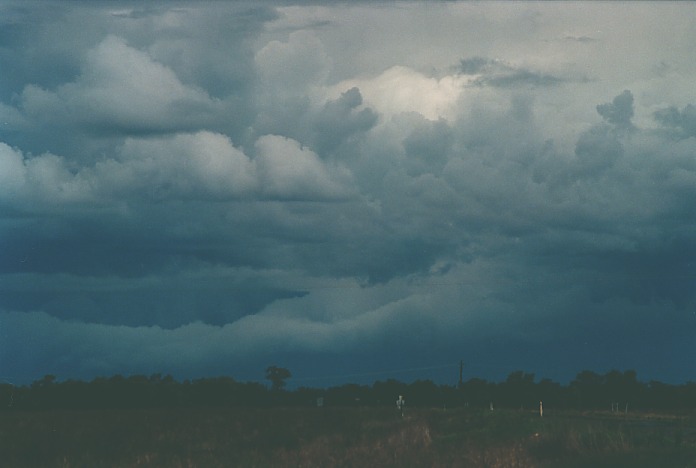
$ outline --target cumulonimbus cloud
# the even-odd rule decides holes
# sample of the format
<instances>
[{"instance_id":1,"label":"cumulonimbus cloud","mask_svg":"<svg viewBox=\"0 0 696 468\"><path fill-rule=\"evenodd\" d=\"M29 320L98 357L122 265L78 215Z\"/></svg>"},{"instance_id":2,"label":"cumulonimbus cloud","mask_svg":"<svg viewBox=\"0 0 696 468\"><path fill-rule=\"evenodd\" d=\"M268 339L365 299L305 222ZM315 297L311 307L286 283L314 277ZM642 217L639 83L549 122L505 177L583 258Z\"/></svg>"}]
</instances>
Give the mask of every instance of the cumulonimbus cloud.
<instances>
[{"instance_id":1,"label":"cumulonimbus cloud","mask_svg":"<svg viewBox=\"0 0 696 468\"><path fill-rule=\"evenodd\" d=\"M152 59L147 53L129 46L121 37L109 36L87 54L80 74L75 81L61 85L55 90L47 90L35 85L27 85L21 96L22 108L27 115L47 126L70 126L100 134L123 133L158 133L169 131L196 129L210 123L213 116L220 111L218 102L210 98L204 90L183 84L170 68ZM63 115L59 120L51 120L50 115Z\"/></svg>"},{"instance_id":2,"label":"cumulonimbus cloud","mask_svg":"<svg viewBox=\"0 0 696 468\"><path fill-rule=\"evenodd\" d=\"M463 351L491 367L502 362L536 363L562 348L548 368L604 364L602 353L631 364L659 366L643 349L675 362L693 352L694 242L696 183L693 78L693 12L680 5L570 5L524 4L506 10L493 3L450 2L391 6L291 7L214 2L183 8L159 7L145 11L70 3L53 16L28 7L1 10L0 23L16 34L0 55L4 81L0 93L0 309L2 332L2 362L17 362L15 369L98 372L223 371L226 362L263 368L267 356L292 355L363 364L385 355L385 360L446 359ZM84 32L73 26L92 19ZM652 328L663 335L646 338Z\"/></svg>"}]
</instances>

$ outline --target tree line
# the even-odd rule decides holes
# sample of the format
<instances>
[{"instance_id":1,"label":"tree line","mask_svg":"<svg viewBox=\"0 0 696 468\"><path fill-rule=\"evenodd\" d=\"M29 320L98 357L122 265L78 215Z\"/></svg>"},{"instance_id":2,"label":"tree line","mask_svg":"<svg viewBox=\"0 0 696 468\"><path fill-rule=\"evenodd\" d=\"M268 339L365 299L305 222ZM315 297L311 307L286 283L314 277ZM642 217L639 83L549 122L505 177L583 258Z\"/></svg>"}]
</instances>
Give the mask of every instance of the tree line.
<instances>
[{"instance_id":1,"label":"tree line","mask_svg":"<svg viewBox=\"0 0 696 468\"><path fill-rule=\"evenodd\" d=\"M535 409L542 400L545 409L605 410L610 411L696 409L696 382L674 385L656 381L640 382L634 370L621 371L615 370L602 374L586 370L579 373L570 383L563 385L548 379L537 380L533 374L520 371L512 372L503 382L490 382L476 377L456 385L437 384L430 380L418 380L408 383L392 379L375 382L371 385L347 384L326 388L301 387L291 390L284 389L292 374L286 369L272 365L265 372L270 384L237 381L231 377L220 377L178 381L168 374L101 377L88 381L71 380L59 381L54 375L48 375L26 386L17 386L7 383L0 384L0 411L46 409L111 409L225 407L318 406L394 406L397 398L402 395L408 407L462 407Z\"/></svg>"}]
</instances>

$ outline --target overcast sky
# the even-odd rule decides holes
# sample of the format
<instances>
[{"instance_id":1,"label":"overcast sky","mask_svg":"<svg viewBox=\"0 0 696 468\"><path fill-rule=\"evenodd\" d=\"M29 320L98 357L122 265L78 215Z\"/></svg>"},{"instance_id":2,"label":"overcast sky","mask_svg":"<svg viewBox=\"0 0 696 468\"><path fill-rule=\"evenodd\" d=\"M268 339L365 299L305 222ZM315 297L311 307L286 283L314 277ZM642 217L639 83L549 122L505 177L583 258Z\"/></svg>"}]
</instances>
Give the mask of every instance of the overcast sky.
<instances>
[{"instance_id":1,"label":"overcast sky","mask_svg":"<svg viewBox=\"0 0 696 468\"><path fill-rule=\"evenodd\" d=\"M335 385L343 382L427 378L454 385L463 359L465 376L498 380L517 369L566 383L582 370L636 369L639 379L680 383L696 379L696 15L693 3L535 2L391 2L387 3L289 2L0 2L0 380L25 384L51 372L61 379L160 372L182 379L226 374L241 380L260 380L271 363L292 370L292 385Z\"/></svg>"}]
</instances>

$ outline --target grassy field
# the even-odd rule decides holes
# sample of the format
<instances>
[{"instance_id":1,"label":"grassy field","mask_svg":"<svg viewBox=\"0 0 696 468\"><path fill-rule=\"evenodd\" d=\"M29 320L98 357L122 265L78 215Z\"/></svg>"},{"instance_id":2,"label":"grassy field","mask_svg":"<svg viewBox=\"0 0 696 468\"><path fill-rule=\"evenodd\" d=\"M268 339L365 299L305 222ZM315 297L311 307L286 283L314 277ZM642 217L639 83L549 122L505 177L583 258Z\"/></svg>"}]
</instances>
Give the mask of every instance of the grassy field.
<instances>
[{"instance_id":1,"label":"grassy field","mask_svg":"<svg viewBox=\"0 0 696 468\"><path fill-rule=\"evenodd\" d=\"M696 416L692 415L547 412L543 419L533 412L509 411L409 409L402 420L392 408L289 408L285 409L198 409L110 411L13 411L0 413L0 462L3 467L285 467L618 467L696 467Z\"/></svg>"}]
</instances>

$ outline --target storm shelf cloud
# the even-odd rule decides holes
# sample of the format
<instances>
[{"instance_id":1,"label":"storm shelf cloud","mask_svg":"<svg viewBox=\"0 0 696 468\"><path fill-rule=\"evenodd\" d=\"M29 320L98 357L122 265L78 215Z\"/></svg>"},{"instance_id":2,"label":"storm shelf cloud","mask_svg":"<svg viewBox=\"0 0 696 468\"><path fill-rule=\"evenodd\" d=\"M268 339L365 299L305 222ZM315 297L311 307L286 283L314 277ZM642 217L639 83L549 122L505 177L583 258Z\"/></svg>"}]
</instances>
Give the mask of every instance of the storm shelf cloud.
<instances>
[{"instance_id":1,"label":"storm shelf cloud","mask_svg":"<svg viewBox=\"0 0 696 468\"><path fill-rule=\"evenodd\" d=\"M414 377L455 384L458 361L464 359L471 377L498 379L517 369L566 382L582 370L635 369L640 377L677 382L693 379L689 364L696 358L696 64L693 8L683 3L644 3L410 2L387 4L316 2L155 2L144 10L120 2L5 2L0 8L0 379L25 384L48 374L85 379L111 374L168 373L180 378L219 375L260 381L268 364L287 366L297 378L329 385L364 374L373 379L399 377L399 369L427 369Z\"/></svg>"}]
</instances>

